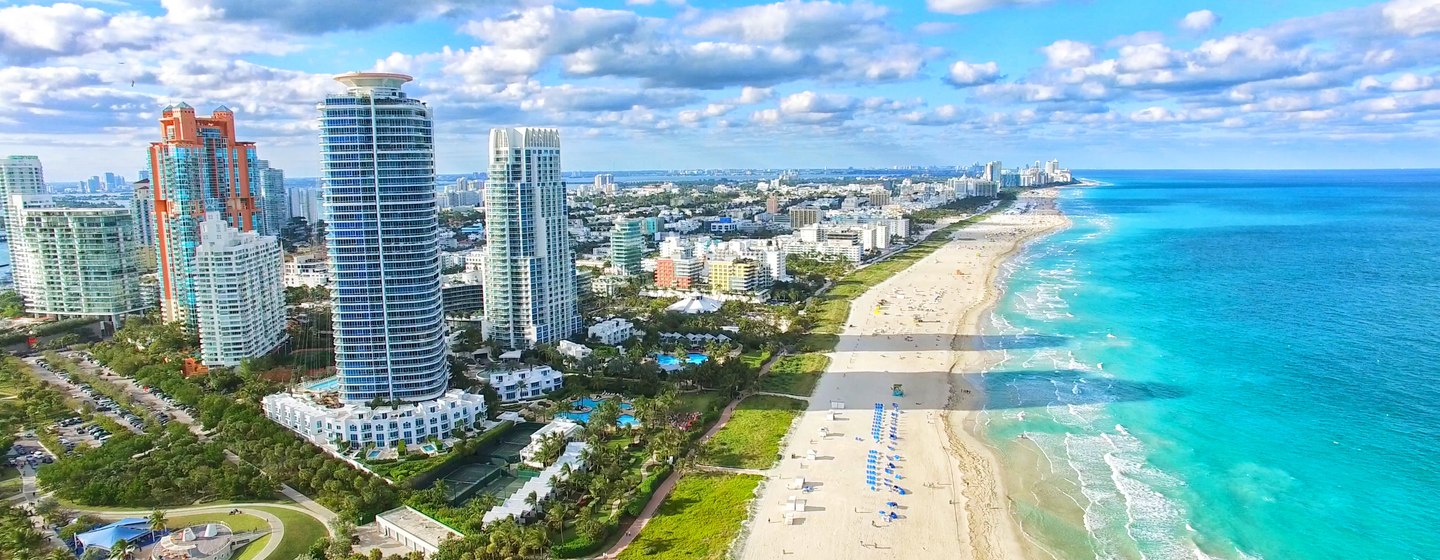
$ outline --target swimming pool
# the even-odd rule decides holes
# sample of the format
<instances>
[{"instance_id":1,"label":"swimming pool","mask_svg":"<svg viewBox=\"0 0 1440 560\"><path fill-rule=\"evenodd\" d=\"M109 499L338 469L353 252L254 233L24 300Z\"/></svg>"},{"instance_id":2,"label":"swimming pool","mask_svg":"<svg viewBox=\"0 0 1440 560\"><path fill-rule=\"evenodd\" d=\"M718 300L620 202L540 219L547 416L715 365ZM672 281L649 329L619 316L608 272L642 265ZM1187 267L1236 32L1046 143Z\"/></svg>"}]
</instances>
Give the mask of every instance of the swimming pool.
<instances>
[{"instance_id":1,"label":"swimming pool","mask_svg":"<svg viewBox=\"0 0 1440 560\"><path fill-rule=\"evenodd\" d=\"M669 354L660 354L656 356L657 363L662 366L673 366L678 365L680 360L676 356ZM708 356L704 354L691 352L685 358L686 363L694 365L701 364L709 360Z\"/></svg>"},{"instance_id":2,"label":"swimming pool","mask_svg":"<svg viewBox=\"0 0 1440 560\"><path fill-rule=\"evenodd\" d=\"M589 423L590 412L563 412L557 414L557 416L584 423ZM617 421L617 425L621 427L630 427L638 425L638 421L633 415L627 414L622 414Z\"/></svg>"},{"instance_id":3,"label":"swimming pool","mask_svg":"<svg viewBox=\"0 0 1440 560\"><path fill-rule=\"evenodd\" d=\"M573 411L561 412L556 415L560 417L588 424L591 411L595 409L604 399L598 400L588 396L582 398L570 405L572 407L578 406L588 410L581 412ZM623 427L631 427L639 424L633 414L623 414L618 417L617 425ZM631 403L621 402L618 407L622 410L633 410L633 406Z\"/></svg>"},{"instance_id":4,"label":"swimming pool","mask_svg":"<svg viewBox=\"0 0 1440 560\"><path fill-rule=\"evenodd\" d=\"M312 391L325 391L336 390L338 389L339 381L338 376L334 376L323 379L306 384L305 388Z\"/></svg>"}]
</instances>

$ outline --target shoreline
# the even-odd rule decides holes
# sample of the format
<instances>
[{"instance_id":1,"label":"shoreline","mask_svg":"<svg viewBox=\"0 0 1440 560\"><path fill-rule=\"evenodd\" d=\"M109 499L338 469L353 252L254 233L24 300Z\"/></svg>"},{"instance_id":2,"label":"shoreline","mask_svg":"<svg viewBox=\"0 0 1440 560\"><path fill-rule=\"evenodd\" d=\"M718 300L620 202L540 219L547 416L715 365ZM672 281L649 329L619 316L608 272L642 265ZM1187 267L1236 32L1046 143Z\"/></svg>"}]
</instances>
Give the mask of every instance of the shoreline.
<instances>
[{"instance_id":1,"label":"shoreline","mask_svg":"<svg viewBox=\"0 0 1440 560\"><path fill-rule=\"evenodd\" d=\"M994 449L964 427L981 411L982 395L967 374L980 372L988 354L970 341L979 334L979 318L999 300L998 274L1001 267L1031 241L1069 224L1055 209L1056 188L1024 192L1016 203L952 234L943 246L852 300L847 323L804 413L793 423L777 465L765 471L768 480L758 489L751 516L734 547L738 558L768 559L782 555L796 558L1023 558L1029 545L1007 501ZM859 437L869 430L872 402L905 402L894 452L903 456L895 467L905 495L868 487L863 478L867 453L882 446ZM876 509L900 513L895 521L877 522ZM904 397L891 397L891 386L903 385ZM801 493L796 481L815 489ZM806 505L794 507L796 497Z\"/></svg>"},{"instance_id":2,"label":"shoreline","mask_svg":"<svg viewBox=\"0 0 1440 560\"><path fill-rule=\"evenodd\" d=\"M1020 544L1022 557L1033 557L1024 552L1037 545L1025 532L1013 509L996 448L989 443L978 422L989 403L984 386L978 377L1002 360L983 346L982 318L995 309L1005 291L1000 284L1000 274L1002 267L1032 244L1071 226L1071 221L1059 209L1055 201L1059 189L1052 186L1054 196L1046 197L1049 208L1062 221L1043 229L1028 232L1017 238L1010 248L992 259L986 274L982 299L964 311L955 334L955 350L959 355L951 370L950 393L944 418L948 452L953 460L963 462L962 470L977 475L978 484L966 484L963 492L966 514L972 522L967 524L975 558L1007 558L1012 556L996 554L1006 548L997 539ZM1071 187L1089 187L1093 184L1080 183ZM993 519L997 510L1005 519Z\"/></svg>"}]
</instances>

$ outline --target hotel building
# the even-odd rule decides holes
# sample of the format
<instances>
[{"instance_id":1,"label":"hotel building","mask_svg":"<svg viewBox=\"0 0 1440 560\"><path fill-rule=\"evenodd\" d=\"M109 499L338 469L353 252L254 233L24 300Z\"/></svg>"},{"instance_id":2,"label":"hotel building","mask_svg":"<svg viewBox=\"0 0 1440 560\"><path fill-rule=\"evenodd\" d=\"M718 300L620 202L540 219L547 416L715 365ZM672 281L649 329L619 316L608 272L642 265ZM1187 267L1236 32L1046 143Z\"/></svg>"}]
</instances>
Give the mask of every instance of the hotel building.
<instances>
[{"instance_id":1,"label":"hotel building","mask_svg":"<svg viewBox=\"0 0 1440 560\"><path fill-rule=\"evenodd\" d=\"M162 141L150 143L149 154L154 203L158 268L160 278L162 315L165 320L181 322L193 333L198 325L195 310L195 249L200 243L200 223L208 212L218 212L232 226L242 231L254 231L260 218L256 195L259 189L255 143L236 141L234 113L224 107L215 108L210 117L198 117L192 107L182 103L164 108L160 122Z\"/></svg>"},{"instance_id":2,"label":"hotel building","mask_svg":"<svg viewBox=\"0 0 1440 560\"><path fill-rule=\"evenodd\" d=\"M489 146L490 161L485 190L487 242L485 282L486 339L506 349L525 348L566 338L582 329L582 319L578 310L575 260L567 229L568 220L565 185L561 176L559 130L534 128L499 128L491 131Z\"/></svg>"},{"instance_id":3,"label":"hotel building","mask_svg":"<svg viewBox=\"0 0 1440 560\"><path fill-rule=\"evenodd\" d=\"M195 280L196 312L200 338L202 363L209 367L239 365L242 360L267 355L286 341L286 309L281 270L282 256L278 241L273 236L262 236L255 232L242 232L232 227L217 213L209 213L200 225L201 241L195 256Z\"/></svg>"},{"instance_id":4,"label":"hotel building","mask_svg":"<svg viewBox=\"0 0 1440 560\"><path fill-rule=\"evenodd\" d=\"M65 317L96 316L108 318L118 327L120 315L137 312L153 306L153 302L147 301L141 295L137 245L133 219L128 208L79 208L57 207L49 195L27 195L15 194L10 196L8 218L13 226L8 245L14 248L16 270L25 270L26 282L17 284L29 314Z\"/></svg>"}]
</instances>

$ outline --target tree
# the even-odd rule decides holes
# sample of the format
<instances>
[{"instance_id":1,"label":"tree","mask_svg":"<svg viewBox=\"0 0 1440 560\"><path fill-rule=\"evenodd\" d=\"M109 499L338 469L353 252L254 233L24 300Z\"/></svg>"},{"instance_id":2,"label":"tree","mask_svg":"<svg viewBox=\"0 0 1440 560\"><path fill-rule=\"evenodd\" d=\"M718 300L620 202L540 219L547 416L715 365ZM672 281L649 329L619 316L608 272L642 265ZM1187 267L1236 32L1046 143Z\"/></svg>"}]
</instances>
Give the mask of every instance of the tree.
<instances>
[{"instance_id":1,"label":"tree","mask_svg":"<svg viewBox=\"0 0 1440 560\"><path fill-rule=\"evenodd\" d=\"M587 428L591 430L597 430L602 434L607 435L613 431L622 413L622 411L615 399L607 399L596 406L596 407L591 413Z\"/></svg>"},{"instance_id":2,"label":"tree","mask_svg":"<svg viewBox=\"0 0 1440 560\"><path fill-rule=\"evenodd\" d=\"M157 509L152 511L147 520L148 528L152 531L157 533L165 531L167 527L167 521L165 511Z\"/></svg>"},{"instance_id":3,"label":"tree","mask_svg":"<svg viewBox=\"0 0 1440 560\"><path fill-rule=\"evenodd\" d=\"M110 549L109 559L114 560L122 560L130 558L131 555L139 549L127 539L119 539Z\"/></svg>"}]
</instances>

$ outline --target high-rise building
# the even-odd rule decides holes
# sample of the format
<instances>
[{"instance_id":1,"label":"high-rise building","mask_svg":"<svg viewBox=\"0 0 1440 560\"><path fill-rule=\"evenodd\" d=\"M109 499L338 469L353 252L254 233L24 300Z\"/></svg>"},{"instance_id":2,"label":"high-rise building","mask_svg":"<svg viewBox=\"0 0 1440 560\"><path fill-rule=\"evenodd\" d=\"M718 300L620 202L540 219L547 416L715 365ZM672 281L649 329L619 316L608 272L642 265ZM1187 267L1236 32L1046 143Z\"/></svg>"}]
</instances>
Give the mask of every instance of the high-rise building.
<instances>
[{"instance_id":1,"label":"high-rise building","mask_svg":"<svg viewBox=\"0 0 1440 560\"><path fill-rule=\"evenodd\" d=\"M211 367L239 365L242 360L267 355L286 340L286 309L281 270L281 251L276 237L260 235L255 231L242 232L232 227L217 213L211 212L201 224L201 240L195 255L195 282L196 312L203 364Z\"/></svg>"},{"instance_id":2,"label":"high-rise building","mask_svg":"<svg viewBox=\"0 0 1440 560\"><path fill-rule=\"evenodd\" d=\"M288 191L288 217L304 217L307 223L313 226L317 221L324 220L324 213L322 201L322 190L314 188L301 188Z\"/></svg>"},{"instance_id":3,"label":"high-rise building","mask_svg":"<svg viewBox=\"0 0 1440 560\"><path fill-rule=\"evenodd\" d=\"M331 94L319 105L327 246L334 304L335 355L342 396L347 401L389 400L420 401L433 399L445 393L449 376L441 291L438 218L434 195L435 173L431 108L401 91L409 76L385 73L352 73L336 77L349 88L345 94Z\"/></svg>"},{"instance_id":4,"label":"high-rise building","mask_svg":"<svg viewBox=\"0 0 1440 560\"><path fill-rule=\"evenodd\" d=\"M321 446L374 444L383 447L399 442L417 442L467 428L484 418L486 407L482 395L446 388L449 379L438 244L438 213L435 207L433 133L430 107L400 91L410 76L388 73L351 73L335 77L348 88L345 94L331 94L319 105L327 239L335 349L338 379L333 388L309 387L261 399L266 415Z\"/></svg>"},{"instance_id":5,"label":"high-rise building","mask_svg":"<svg viewBox=\"0 0 1440 560\"><path fill-rule=\"evenodd\" d=\"M486 335L489 340L505 348L523 348L564 339L581 330L583 320L577 310L576 274L573 249L567 231L567 206L564 182L561 177L559 130L540 128L499 128L491 131L489 146L489 171L485 189L487 244L485 287Z\"/></svg>"},{"instance_id":6,"label":"high-rise building","mask_svg":"<svg viewBox=\"0 0 1440 560\"><path fill-rule=\"evenodd\" d=\"M3 228L7 240L15 240L18 235L17 212L9 208L12 195L40 195L46 193L42 164L37 156L19 155L12 155L0 161L0 205L0 219L3 219ZM39 272L30 268L32 261L23 257L24 246L11 242L7 243L12 273L12 280L17 292L23 297L28 293L35 293L39 288L35 283L39 281Z\"/></svg>"},{"instance_id":7,"label":"high-rise building","mask_svg":"<svg viewBox=\"0 0 1440 560\"><path fill-rule=\"evenodd\" d=\"M984 174L982 178L988 181L993 181L998 183L1001 179L1002 169L1001 161L991 161L985 165Z\"/></svg>"},{"instance_id":8,"label":"high-rise building","mask_svg":"<svg viewBox=\"0 0 1440 560\"><path fill-rule=\"evenodd\" d=\"M162 315L166 321L180 321L193 332L196 326L194 283L194 252L200 241L200 223L208 212L220 212L226 221L241 231L253 231L261 217L257 199L259 179L256 173L255 143L236 141L234 113L223 106L215 109L210 117L198 117L191 106L182 103L164 108L160 121L161 141L151 143L149 151L152 186L155 192L157 262L160 274Z\"/></svg>"},{"instance_id":9,"label":"high-rise building","mask_svg":"<svg viewBox=\"0 0 1440 560\"><path fill-rule=\"evenodd\" d=\"M156 245L155 207L154 192L150 179L146 177L133 183L134 191L130 206L135 225L137 237L137 244L154 252Z\"/></svg>"},{"instance_id":10,"label":"high-rise building","mask_svg":"<svg viewBox=\"0 0 1440 560\"><path fill-rule=\"evenodd\" d=\"M613 174L597 174L593 180L593 185L596 192L608 194L615 194L616 188Z\"/></svg>"},{"instance_id":11,"label":"high-rise building","mask_svg":"<svg viewBox=\"0 0 1440 560\"><path fill-rule=\"evenodd\" d=\"M8 204L14 229L8 244L22 249L16 251L16 269L25 269L31 281L16 285L30 314L66 317L92 316L109 317L117 326L121 315L140 311L154 305L141 296L135 229L129 209L114 207L69 208L56 206L49 195L10 195Z\"/></svg>"},{"instance_id":12,"label":"high-rise building","mask_svg":"<svg viewBox=\"0 0 1440 560\"><path fill-rule=\"evenodd\" d=\"M779 210L779 200L777 196L773 194L768 196L766 203L766 212L770 214L777 214Z\"/></svg>"},{"instance_id":13,"label":"high-rise building","mask_svg":"<svg viewBox=\"0 0 1440 560\"><path fill-rule=\"evenodd\" d=\"M263 235L278 236L290 218L289 203L284 183L284 174L283 170L271 167L267 160L256 160L257 167L256 172L259 178L259 191L261 198L261 218L258 222L256 229Z\"/></svg>"},{"instance_id":14,"label":"high-rise building","mask_svg":"<svg viewBox=\"0 0 1440 560\"><path fill-rule=\"evenodd\" d=\"M889 192L884 190L879 190L868 193L868 201L870 206L879 208L880 207L888 206L891 202L891 196Z\"/></svg>"},{"instance_id":15,"label":"high-rise building","mask_svg":"<svg viewBox=\"0 0 1440 560\"><path fill-rule=\"evenodd\" d=\"M636 275L642 273L642 262L645 245L640 221L635 219L620 217L615 220L610 236L610 258L612 267L627 275Z\"/></svg>"},{"instance_id":16,"label":"high-rise building","mask_svg":"<svg viewBox=\"0 0 1440 560\"><path fill-rule=\"evenodd\" d=\"M792 228L797 230L806 226L818 223L823 217L822 212L819 208L812 206L793 206L788 211L788 215L790 219Z\"/></svg>"}]
</instances>

